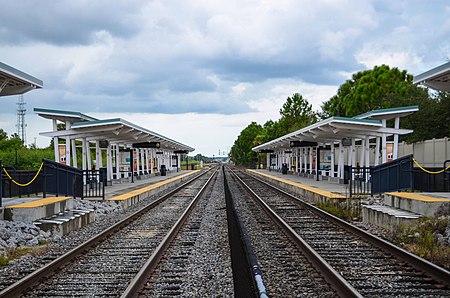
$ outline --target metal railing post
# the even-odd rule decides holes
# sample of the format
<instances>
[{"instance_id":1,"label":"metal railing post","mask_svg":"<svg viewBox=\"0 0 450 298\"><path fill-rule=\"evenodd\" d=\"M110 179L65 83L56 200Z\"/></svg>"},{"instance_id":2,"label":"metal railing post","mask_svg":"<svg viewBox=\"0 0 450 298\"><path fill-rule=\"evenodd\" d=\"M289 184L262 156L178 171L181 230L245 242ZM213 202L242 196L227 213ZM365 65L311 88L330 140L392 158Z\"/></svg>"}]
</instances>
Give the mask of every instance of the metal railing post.
<instances>
[{"instance_id":1,"label":"metal railing post","mask_svg":"<svg viewBox=\"0 0 450 298\"><path fill-rule=\"evenodd\" d=\"M43 198L46 198L46 193L47 181L46 168L46 164L44 160L43 161L44 165L43 166L43 170L42 168L43 172Z\"/></svg>"}]
</instances>

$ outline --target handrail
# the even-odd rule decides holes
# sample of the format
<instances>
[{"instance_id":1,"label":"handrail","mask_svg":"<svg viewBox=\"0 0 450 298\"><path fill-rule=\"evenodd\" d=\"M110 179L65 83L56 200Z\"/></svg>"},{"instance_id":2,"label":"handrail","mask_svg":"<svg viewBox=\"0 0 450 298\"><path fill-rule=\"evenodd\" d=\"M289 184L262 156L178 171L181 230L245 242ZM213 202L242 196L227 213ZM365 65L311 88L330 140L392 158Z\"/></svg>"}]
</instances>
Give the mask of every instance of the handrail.
<instances>
[{"instance_id":1,"label":"handrail","mask_svg":"<svg viewBox=\"0 0 450 298\"><path fill-rule=\"evenodd\" d=\"M445 164L444 162L444 168L442 170L436 171L431 171L427 170L423 167L413 158L412 159L414 162L420 169L429 174L439 174L450 169L450 165L447 167L445 167L446 162Z\"/></svg>"},{"instance_id":2,"label":"handrail","mask_svg":"<svg viewBox=\"0 0 450 298\"><path fill-rule=\"evenodd\" d=\"M25 183L23 184L18 182L13 179L4 167L3 166L3 170L9 179L15 184L20 187L24 187L28 186L33 183L40 173L43 167L44 163L42 162L37 172L33 178L27 183Z\"/></svg>"}]
</instances>

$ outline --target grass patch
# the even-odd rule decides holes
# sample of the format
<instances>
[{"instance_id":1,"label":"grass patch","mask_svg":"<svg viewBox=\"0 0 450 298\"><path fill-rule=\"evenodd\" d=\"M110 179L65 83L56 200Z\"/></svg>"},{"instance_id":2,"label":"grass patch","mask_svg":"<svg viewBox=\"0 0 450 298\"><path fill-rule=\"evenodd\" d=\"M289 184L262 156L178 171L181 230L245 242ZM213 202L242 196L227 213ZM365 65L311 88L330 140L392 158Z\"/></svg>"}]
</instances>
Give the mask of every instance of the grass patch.
<instances>
[{"instance_id":1,"label":"grass patch","mask_svg":"<svg viewBox=\"0 0 450 298\"><path fill-rule=\"evenodd\" d=\"M357 201L355 205L349 200L341 201L343 200L328 200L317 204L317 207L330 213L344 220L349 221L355 221L360 219L361 213L361 209Z\"/></svg>"},{"instance_id":2,"label":"grass patch","mask_svg":"<svg viewBox=\"0 0 450 298\"><path fill-rule=\"evenodd\" d=\"M0 267L5 266L9 264L9 260L8 258L1 255L0 256Z\"/></svg>"},{"instance_id":3,"label":"grass patch","mask_svg":"<svg viewBox=\"0 0 450 298\"><path fill-rule=\"evenodd\" d=\"M450 245L438 241L440 235L444 235L446 228L450 223L450 218L446 217L442 217L438 218L421 218L417 224L405 227L401 227L393 237L393 242L400 246L417 255L434 263L446 268L450 268Z\"/></svg>"},{"instance_id":4,"label":"grass patch","mask_svg":"<svg viewBox=\"0 0 450 298\"><path fill-rule=\"evenodd\" d=\"M24 256L30 254L28 255L36 256L44 254L47 250L47 246L45 242L42 244L37 246L31 247L27 247L7 248L6 251L6 257L4 256L0 256L0 267L8 265L11 261L15 259L19 259Z\"/></svg>"}]
</instances>

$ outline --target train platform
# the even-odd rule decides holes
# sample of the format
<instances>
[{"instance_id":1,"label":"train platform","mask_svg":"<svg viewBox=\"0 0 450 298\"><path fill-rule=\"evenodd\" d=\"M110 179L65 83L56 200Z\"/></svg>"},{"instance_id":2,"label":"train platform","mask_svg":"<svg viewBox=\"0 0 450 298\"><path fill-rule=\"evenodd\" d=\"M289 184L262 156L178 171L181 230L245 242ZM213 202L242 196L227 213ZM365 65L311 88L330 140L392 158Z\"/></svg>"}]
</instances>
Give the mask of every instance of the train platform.
<instances>
[{"instance_id":1,"label":"train platform","mask_svg":"<svg viewBox=\"0 0 450 298\"><path fill-rule=\"evenodd\" d=\"M331 183L327 181L317 181L311 178L290 174L283 174L280 172L257 169L255 170L252 169L247 171L249 172L271 180L277 184L287 186L293 191L302 195L308 199L321 202L330 199L345 199L349 197L349 187L345 184Z\"/></svg>"},{"instance_id":2,"label":"train platform","mask_svg":"<svg viewBox=\"0 0 450 298\"><path fill-rule=\"evenodd\" d=\"M402 225L407 225L412 223L422 217L432 217L444 214L450 214L450 192L431 193L407 192L387 192L377 196L377 200L362 200L360 203L361 209L362 221L368 223L392 230ZM258 170L247 170L252 174L268 179L277 185L286 187L295 193L300 194L308 200L314 203L320 203L331 200L352 200L349 196L349 185L332 183L328 181L317 181L311 178L290 174L283 174L276 171ZM356 200L360 201L358 197Z\"/></svg>"},{"instance_id":3,"label":"train platform","mask_svg":"<svg viewBox=\"0 0 450 298\"><path fill-rule=\"evenodd\" d=\"M184 181L188 179L193 175L201 171L199 170L192 170L190 171L184 171L174 172L166 176L155 176L148 179L138 180L136 183L118 184L108 187L108 193L105 189L105 200L112 201L122 205L123 209L129 207L150 196Z\"/></svg>"},{"instance_id":4,"label":"train platform","mask_svg":"<svg viewBox=\"0 0 450 298\"><path fill-rule=\"evenodd\" d=\"M63 235L73 230L75 230L95 220L95 214L94 210L80 210L76 209L73 198L64 196L52 196L45 198L38 196L33 197L13 198L3 198L0 210L0 219L32 223L39 225L46 230L51 230L53 233ZM105 187L105 200L115 202L126 208L149 196L183 181L199 171L185 171L181 170L168 172L166 176L153 176L141 179L135 179L134 183L124 181ZM87 200L104 200L100 198L87 198Z\"/></svg>"}]
</instances>

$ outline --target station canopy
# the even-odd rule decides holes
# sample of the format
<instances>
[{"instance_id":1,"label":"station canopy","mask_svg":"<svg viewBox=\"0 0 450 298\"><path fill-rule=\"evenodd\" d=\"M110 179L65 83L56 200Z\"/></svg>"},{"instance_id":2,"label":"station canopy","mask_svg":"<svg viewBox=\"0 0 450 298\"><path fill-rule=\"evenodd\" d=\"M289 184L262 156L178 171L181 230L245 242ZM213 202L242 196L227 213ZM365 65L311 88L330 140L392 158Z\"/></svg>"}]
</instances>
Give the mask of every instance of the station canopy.
<instances>
[{"instance_id":1,"label":"station canopy","mask_svg":"<svg viewBox=\"0 0 450 298\"><path fill-rule=\"evenodd\" d=\"M35 107L34 112L40 116L49 119L65 122L71 122L70 129L40 133L40 135L51 137L58 137L63 138L68 137L71 139L79 139L86 138L87 141L107 141L112 144L119 144L131 149L134 144L159 143L159 149L164 149L172 151L184 151L191 152L195 149L154 132L146 129L120 118L106 119L101 120L78 112L44 109Z\"/></svg>"},{"instance_id":2,"label":"station canopy","mask_svg":"<svg viewBox=\"0 0 450 298\"><path fill-rule=\"evenodd\" d=\"M40 80L32 76L14 68L10 66L0 62L0 97L4 96L17 95L23 94L31 90L43 87L43 82Z\"/></svg>"},{"instance_id":3,"label":"station canopy","mask_svg":"<svg viewBox=\"0 0 450 298\"><path fill-rule=\"evenodd\" d=\"M324 145L340 142L344 139L364 139L368 136L370 138L394 135L394 134L401 135L412 133L412 130L392 128L384 126L382 120L387 120L399 117L403 117L418 111L418 106L408 106L408 107L374 110L351 118L334 116L321 121L273 140L255 147L251 150L258 152L286 148L291 148L291 141L298 142L303 142L307 145L316 143Z\"/></svg>"},{"instance_id":4,"label":"station canopy","mask_svg":"<svg viewBox=\"0 0 450 298\"><path fill-rule=\"evenodd\" d=\"M425 72L414 77L413 84L420 84L436 90L445 91L450 92L450 61L444 64Z\"/></svg>"}]
</instances>

